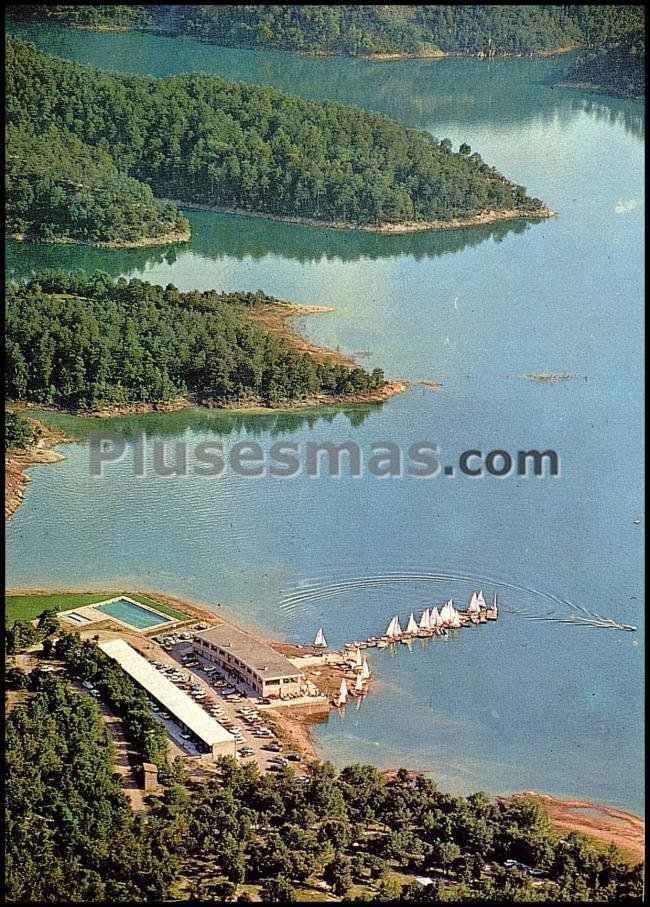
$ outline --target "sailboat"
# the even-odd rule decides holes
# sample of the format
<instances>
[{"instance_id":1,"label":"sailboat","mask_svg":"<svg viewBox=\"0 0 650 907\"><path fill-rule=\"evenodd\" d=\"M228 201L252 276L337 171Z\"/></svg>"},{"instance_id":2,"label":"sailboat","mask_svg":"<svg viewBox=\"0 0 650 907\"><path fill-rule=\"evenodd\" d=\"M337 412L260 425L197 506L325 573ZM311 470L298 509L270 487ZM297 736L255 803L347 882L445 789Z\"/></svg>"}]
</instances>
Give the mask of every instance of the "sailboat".
<instances>
[{"instance_id":1,"label":"sailboat","mask_svg":"<svg viewBox=\"0 0 650 907\"><path fill-rule=\"evenodd\" d=\"M344 677L341 682L338 699L336 704L339 706L345 705L348 697L348 692L347 683Z\"/></svg>"},{"instance_id":2,"label":"sailboat","mask_svg":"<svg viewBox=\"0 0 650 907\"><path fill-rule=\"evenodd\" d=\"M479 622L481 607L478 598L477 593L473 592L470 598L469 604L467 609L467 613L472 623L476 624Z\"/></svg>"},{"instance_id":3,"label":"sailboat","mask_svg":"<svg viewBox=\"0 0 650 907\"><path fill-rule=\"evenodd\" d=\"M405 632L408 636L413 636L417 635L418 629L418 625L415 620L413 612L411 613L409 619Z\"/></svg>"},{"instance_id":4,"label":"sailboat","mask_svg":"<svg viewBox=\"0 0 650 907\"><path fill-rule=\"evenodd\" d=\"M441 614L444 622L448 627L456 629L462 626L459 614L458 613L453 604L453 600L450 599L443 607Z\"/></svg>"},{"instance_id":5,"label":"sailboat","mask_svg":"<svg viewBox=\"0 0 650 907\"><path fill-rule=\"evenodd\" d=\"M482 589L476 594L477 601L481 610L486 610L487 606Z\"/></svg>"},{"instance_id":6,"label":"sailboat","mask_svg":"<svg viewBox=\"0 0 650 907\"><path fill-rule=\"evenodd\" d=\"M490 608L488 608L485 615L487 620L497 620L498 616L498 609L497 594L495 591L492 603Z\"/></svg>"},{"instance_id":7,"label":"sailboat","mask_svg":"<svg viewBox=\"0 0 650 907\"><path fill-rule=\"evenodd\" d=\"M398 616L396 614L390 622L387 628L385 635L389 641L394 641L398 639L402 636L402 630L400 625Z\"/></svg>"},{"instance_id":8,"label":"sailboat","mask_svg":"<svg viewBox=\"0 0 650 907\"><path fill-rule=\"evenodd\" d=\"M327 648L328 645L322 627L320 627L317 633L314 641L313 646L319 648Z\"/></svg>"},{"instance_id":9,"label":"sailboat","mask_svg":"<svg viewBox=\"0 0 650 907\"><path fill-rule=\"evenodd\" d=\"M361 651L359 647L356 648L355 657L355 668L361 668L363 663L361 653Z\"/></svg>"},{"instance_id":10,"label":"sailboat","mask_svg":"<svg viewBox=\"0 0 650 907\"><path fill-rule=\"evenodd\" d=\"M366 657L364 657L362 666L360 676L363 680L369 680L371 673L369 667L368 662Z\"/></svg>"},{"instance_id":11,"label":"sailboat","mask_svg":"<svg viewBox=\"0 0 650 907\"><path fill-rule=\"evenodd\" d=\"M355 685L354 689L356 693L362 693L364 689L364 685L362 675L363 674L359 673L356 678Z\"/></svg>"},{"instance_id":12,"label":"sailboat","mask_svg":"<svg viewBox=\"0 0 650 907\"><path fill-rule=\"evenodd\" d=\"M419 636L430 636L432 627L431 626L431 619L430 612L427 607L423 612L419 624Z\"/></svg>"}]
</instances>

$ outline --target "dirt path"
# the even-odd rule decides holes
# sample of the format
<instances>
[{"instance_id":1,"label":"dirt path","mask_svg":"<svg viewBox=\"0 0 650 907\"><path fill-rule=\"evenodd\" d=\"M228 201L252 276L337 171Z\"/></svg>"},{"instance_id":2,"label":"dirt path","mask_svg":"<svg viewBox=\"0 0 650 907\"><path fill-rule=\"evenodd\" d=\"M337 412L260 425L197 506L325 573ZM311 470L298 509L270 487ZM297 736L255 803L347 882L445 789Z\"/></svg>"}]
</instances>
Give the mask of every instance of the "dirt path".
<instances>
[{"instance_id":1,"label":"dirt path","mask_svg":"<svg viewBox=\"0 0 650 907\"><path fill-rule=\"evenodd\" d=\"M136 766L138 762L137 754L130 748L120 716L113 711L104 701L98 700L98 704L104 721L116 747L116 769L122 777L123 790L134 812L141 812L147 809L144 799L146 795L139 778ZM78 688L84 692L81 687Z\"/></svg>"}]
</instances>

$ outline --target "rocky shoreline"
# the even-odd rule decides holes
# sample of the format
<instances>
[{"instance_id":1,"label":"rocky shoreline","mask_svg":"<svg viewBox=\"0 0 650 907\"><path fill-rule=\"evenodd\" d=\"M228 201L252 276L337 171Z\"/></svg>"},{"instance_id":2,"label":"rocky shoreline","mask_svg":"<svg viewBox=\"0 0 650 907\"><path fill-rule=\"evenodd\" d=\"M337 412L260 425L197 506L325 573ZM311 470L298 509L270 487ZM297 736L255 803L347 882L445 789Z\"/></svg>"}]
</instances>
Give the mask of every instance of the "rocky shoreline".
<instances>
[{"instance_id":1,"label":"rocky shoreline","mask_svg":"<svg viewBox=\"0 0 650 907\"><path fill-rule=\"evenodd\" d=\"M26 470L40 464L50 464L59 462L65 459L61 453L51 448L68 440L62 433L54 431L38 423L41 431L41 436L35 445L25 448L16 448L7 450L5 456L5 520L9 519L22 504L26 488L31 479Z\"/></svg>"},{"instance_id":2,"label":"rocky shoreline","mask_svg":"<svg viewBox=\"0 0 650 907\"><path fill-rule=\"evenodd\" d=\"M174 230L158 236L144 237L138 240L126 240L98 241L92 242L75 239L68 237L58 237L51 239L30 236L29 234L15 233L8 235L11 239L22 242L43 243L58 245L78 245L111 250L123 250L139 248L146 248L185 242L189 242L191 238L191 227L184 230Z\"/></svg>"},{"instance_id":3,"label":"rocky shoreline","mask_svg":"<svg viewBox=\"0 0 650 907\"><path fill-rule=\"evenodd\" d=\"M310 227L365 232L384 235L398 235L438 230L455 229L485 225L504 220L527 219L544 219L556 216L556 212L545 206L539 208L527 210L522 209L486 210L467 217L444 220L421 221L375 224L320 220L308 217L276 215L233 207L204 205L175 199L161 199L184 209L259 218L278 222Z\"/></svg>"}]
</instances>

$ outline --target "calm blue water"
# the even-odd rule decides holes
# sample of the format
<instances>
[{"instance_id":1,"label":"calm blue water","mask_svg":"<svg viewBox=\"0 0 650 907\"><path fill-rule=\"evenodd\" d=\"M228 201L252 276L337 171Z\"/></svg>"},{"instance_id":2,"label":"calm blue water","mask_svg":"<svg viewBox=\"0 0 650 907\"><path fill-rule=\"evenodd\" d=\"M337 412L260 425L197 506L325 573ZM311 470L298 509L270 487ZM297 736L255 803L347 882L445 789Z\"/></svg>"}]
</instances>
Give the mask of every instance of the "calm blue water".
<instances>
[{"instance_id":1,"label":"calm blue water","mask_svg":"<svg viewBox=\"0 0 650 907\"><path fill-rule=\"evenodd\" d=\"M119 600L100 605L95 606L96 610L103 612L139 629L143 629L170 622L170 619L162 616L141 605L135 603L124 599Z\"/></svg>"},{"instance_id":2,"label":"calm blue water","mask_svg":"<svg viewBox=\"0 0 650 907\"><path fill-rule=\"evenodd\" d=\"M641 104L552 89L544 81L566 63L459 61L381 65L358 61L321 61L224 49L148 36L75 34L49 29L31 33L55 52L108 68L164 74L195 69L276 85L306 96L352 101L471 146L559 213L543 223L404 237L370 237L235 217L191 214L195 237L188 247L126 253L9 244L7 267L20 276L43 264L104 270L188 288L256 289L304 303L336 306L335 313L301 320L309 338L359 354L362 365L381 365L390 375L441 381L438 393L419 386L380 409L287 417L173 419L175 436L191 441L255 439L266 452L274 441L356 441L366 454L374 441L439 443L446 464L466 449L556 449L562 462L560 478L316 478L273 479L132 477L129 452L99 479L89 477L87 444L66 445L64 463L33 471L29 493L8 528L7 571L12 585L149 587L222 605L239 620L288 639L307 643L322 623L332 645L380 631L390 617L454 596L461 604L472 589L498 590L505 612L497 624L462 633L457 641L370 655L378 692L315 730L322 754L340 764L357 759L430 770L450 789L506 792L522 788L589 797L643 812L642 747L643 636L527 619L521 612L571 614L579 607L642 626L642 470L643 110ZM520 376L542 370L575 376L558 384L538 384ZM160 420L129 420L130 432L158 430ZM170 461L175 438L165 437Z\"/></svg>"}]
</instances>

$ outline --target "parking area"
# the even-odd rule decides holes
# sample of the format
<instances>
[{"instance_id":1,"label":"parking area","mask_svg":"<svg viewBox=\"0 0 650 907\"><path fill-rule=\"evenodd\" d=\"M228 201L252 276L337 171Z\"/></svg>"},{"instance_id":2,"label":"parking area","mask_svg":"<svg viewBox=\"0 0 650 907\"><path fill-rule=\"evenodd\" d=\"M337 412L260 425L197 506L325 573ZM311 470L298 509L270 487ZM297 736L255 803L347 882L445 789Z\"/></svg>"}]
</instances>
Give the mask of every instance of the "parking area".
<instances>
[{"instance_id":1,"label":"parking area","mask_svg":"<svg viewBox=\"0 0 650 907\"><path fill-rule=\"evenodd\" d=\"M260 710L264 702L250 691L237 688L227 677L208 662L195 655L189 632L156 638L163 644L150 645L145 655L153 665L171 681L193 698L213 717L236 737L237 755L242 762L255 761L261 771L275 771L283 763L299 767L302 761L298 754L286 752ZM190 756L202 755L191 735L182 730L177 722L154 703L151 708L164 724L171 738Z\"/></svg>"}]
</instances>

